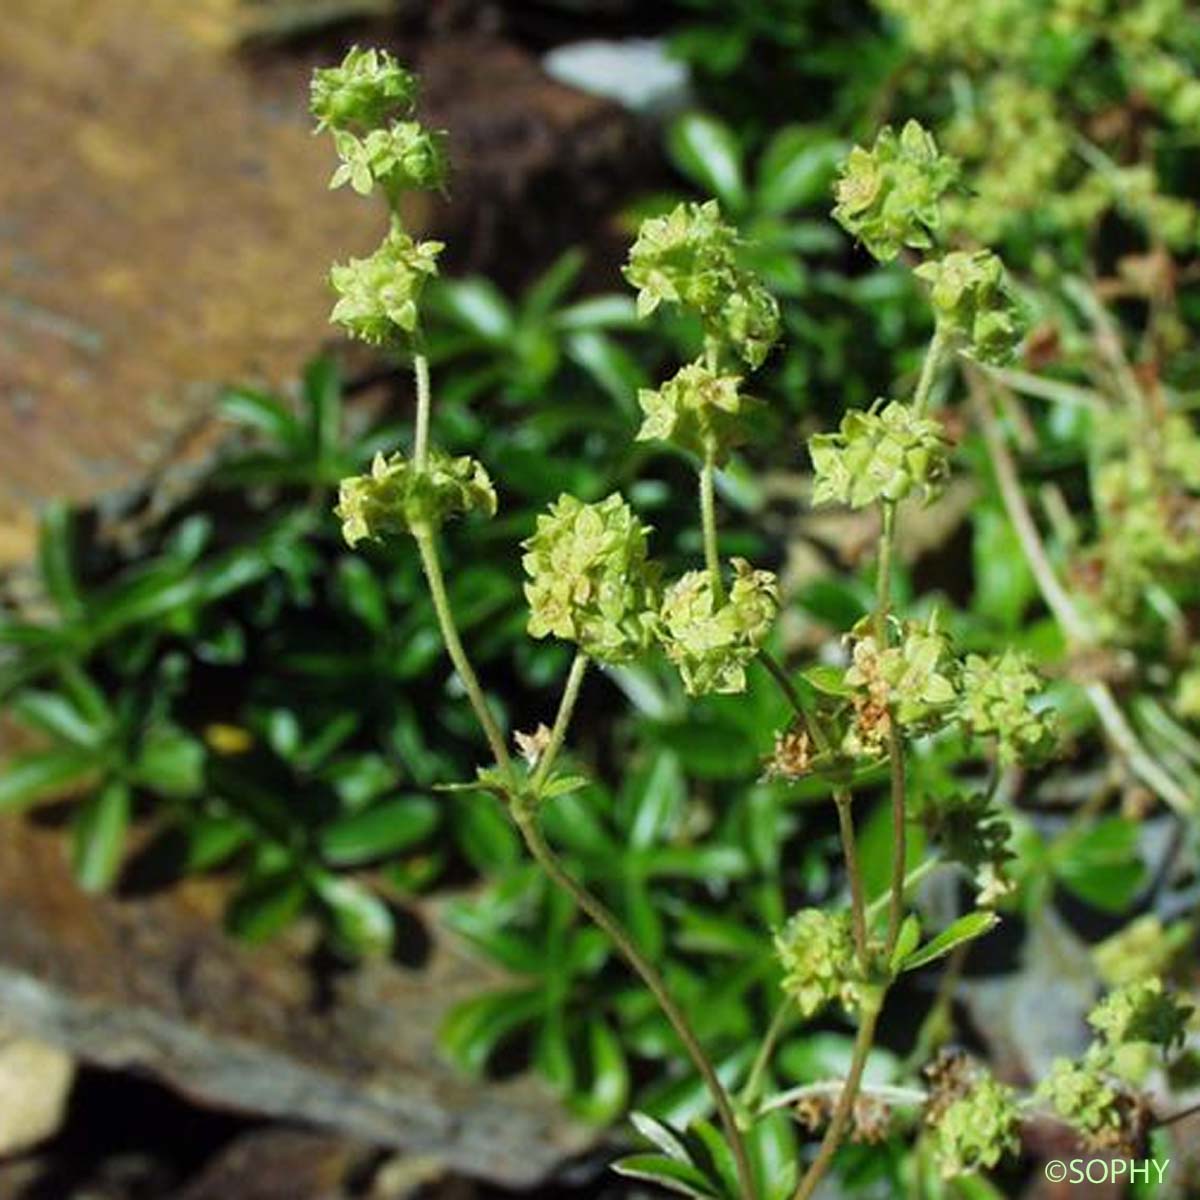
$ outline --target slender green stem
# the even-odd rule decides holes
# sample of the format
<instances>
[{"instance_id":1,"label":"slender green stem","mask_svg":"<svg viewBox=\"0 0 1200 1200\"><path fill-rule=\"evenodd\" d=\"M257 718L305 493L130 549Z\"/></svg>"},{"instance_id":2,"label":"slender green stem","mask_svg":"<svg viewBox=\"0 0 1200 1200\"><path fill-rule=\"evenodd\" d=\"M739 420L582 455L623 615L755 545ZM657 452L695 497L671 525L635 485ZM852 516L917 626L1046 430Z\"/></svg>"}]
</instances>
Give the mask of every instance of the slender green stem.
<instances>
[{"instance_id":1,"label":"slender green stem","mask_svg":"<svg viewBox=\"0 0 1200 1200\"><path fill-rule=\"evenodd\" d=\"M685 1015L671 996L658 972L641 953L618 921L597 897L567 872L546 840L533 813L518 806L513 809L517 824L530 852L549 877L572 897L583 911L609 936L655 998L703 1080L714 1102L725 1134L735 1158L742 1195L749 1200L754 1200L755 1189L748 1156L730 1097L694 1033Z\"/></svg>"},{"instance_id":2,"label":"slender green stem","mask_svg":"<svg viewBox=\"0 0 1200 1200\"><path fill-rule=\"evenodd\" d=\"M850 793L844 789L838 789L834 794L839 823L839 828L851 898L851 913L855 946L860 968L865 976L870 970L868 935L864 891L858 859Z\"/></svg>"},{"instance_id":3,"label":"slender green stem","mask_svg":"<svg viewBox=\"0 0 1200 1200\"><path fill-rule=\"evenodd\" d=\"M715 448L710 439L705 446L704 458L700 473L700 503L705 560L711 579L715 605L724 604L724 590L718 549L714 494Z\"/></svg>"},{"instance_id":4,"label":"slender green stem","mask_svg":"<svg viewBox=\"0 0 1200 1200\"><path fill-rule=\"evenodd\" d=\"M416 387L417 402L414 447L414 466L421 471L426 465L428 454L431 394L428 357L419 350L414 356L414 372Z\"/></svg>"},{"instance_id":5,"label":"slender green stem","mask_svg":"<svg viewBox=\"0 0 1200 1200\"><path fill-rule=\"evenodd\" d=\"M514 775L513 766L503 735L492 713L482 688L461 642L447 595L434 535L428 528L413 529L440 629L450 658L466 690L469 700L499 767L512 779Z\"/></svg>"},{"instance_id":6,"label":"slender green stem","mask_svg":"<svg viewBox=\"0 0 1200 1200\"><path fill-rule=\"evenodd\" d=\"M889 917L884 953L889 957L898 936L903 914L905 872L907 863L906 796L906 775L903 743L892 711L888 725L888 743L893 845ZM875 639L881 651L888 646L888 624L891 602L891 570L895 533L895 503L886 500L883 505L877 576L876 606L874 616Z\"/></svg>"},{"instance_id":7,"label":"slender green stem","mask_svg":"<svg viewBox=\"0 0 1200 1200\"><path fill-rule=\"evenodd\" d=\"M531 782L531 788L536 796L549 775L563 742L570 723L589 660L585 652L578 650L571 666L548 743L538 763Z\"/></svg>"},{"instance_id":8,"label":"slender green stem","mask_svg":"<svg viewBox=\"0 0 1200 1200\"><path fill-rule=\"evenodd\" d=\"M739 1098L742 1105L747 1108L751 1107L756 1101L765 1072L771 1060L776 1045L791 1016L792 1001L790 996L785 995L779 1003L767 1032L760 1046Z\"/></svg>"},{"instance_id":9,"label":"slender green stem","mask_svg":"<svg viewBox=\"0 0 1200 1200\"><path fill-rule=\"evenodd\" d=\"M878 1002L864 1009L855 1040L850 1067L829 1123L816 1156L803 1177L795 1194L794 1200L808 1200L826 1173L848 1129L868 1058L872 1045L882 1003Z\"/></svg>"},{"instance_id":10,"label":"slender green stem","mask_svg":"<svg viewBox=\"0 0 1200 1200\"><path fill-rule=\"evenodd\" d=\"M940 323L936 327L925 356L914 396L913 407L917 416L923 416L928 403L929 397L942 359L948 346L947 338Z\"/></svg>"}]
</instances>

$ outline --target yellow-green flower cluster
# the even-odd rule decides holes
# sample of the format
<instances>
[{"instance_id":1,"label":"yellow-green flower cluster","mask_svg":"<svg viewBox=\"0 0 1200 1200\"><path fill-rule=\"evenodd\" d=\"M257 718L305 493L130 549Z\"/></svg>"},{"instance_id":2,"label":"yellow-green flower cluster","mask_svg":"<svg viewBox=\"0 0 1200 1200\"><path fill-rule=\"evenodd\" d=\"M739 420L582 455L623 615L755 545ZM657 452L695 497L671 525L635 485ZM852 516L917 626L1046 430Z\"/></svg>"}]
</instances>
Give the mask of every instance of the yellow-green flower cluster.
<instances>
[{"instance_id":1,"label":"yellow-green flower cluster","mask_svg":"<svg viewBox=\"0 0 1200 1200\"><path fill-rule=\"evenodd\" d=\"M442 243L432 241L416 242L394 222L391 230L381 245L368 257L334 265L330 273L330 282L339 297L329 319L342 326L353 336L374 345L387 344L403 334L410 334L417 328L421 293L428 279L437 274L437 258L443 247Z\"/></svg>"},{"instance_id":2,"label":"yellow-green flower cluster","mask_svg":"<svg viewBox=\"0 0 1200 1200\"><path fill-rule=\"evenodd\" d=\"M1015 1092L989 1075L983 1073L965 1094L951 1101L938 1115L931 1129L930 1146L942 1177L950 1178L995 1167L1002 1157L1016 1152L1019 1148L1020 1113Z\"/></svg>"},{"instance_id":3,"label":"yellow-green flower cluster","mask_svg":"<svg viewBox=\"0 0 1200 1200\"><path fill-rule=\"evenodd\" d=\"M842 680L852 693L856 717L843 740L843 750L850 755L874 755L883 751L893 720L912 735L934 726L947 715L957 698L952 676L956 665L950 653L948 637L936 628L936 615L925 625L910 625L899 644L881 648L872 634L857 636L852 649L851 662Z\"/></svg>"},{"instance_id":4,"label":"yellow-green flower cluster","mask_svg":"<svg viewBox=\"0 0 1200 1200\"><path fill-rule=\"evenodd\" d=\"M334 142L341 161L330 182L331 189L349 183L358 194L367 195L377 183L392 197L405 190L443 187L449 171L444 133L425 130L418 122L406 121L394 123L386 129L372 129L362 138L348 131L334 131Z\"/></svg>"},{"instance_id":5,"label":"yellow-green flower cluster","mask_svg":"<svg viewBox=\"0 0 1200 1200\"><path fill-rule=\"evenodd\" d=\"M659 596L660 568L648 558L648 526L643 525L621 497L614 493L599 503L587 504L565 493L537 521L536 533L524 542L523 566L529 578L524 588L530 608L529 633L536 638L552 636L575 642L581 649L599 661L612 664L627 663L645 652L653 640Z\"/></svg>"},{"instance_id":6,"label":"yellow-green flower cluster","mask_svg":"<svg viewBox=\"0 0 1200 1200\"><path fill-rule=\"evenodd\" d=\"M846 413L836 433L814 435L808 442L815 473L813 504L843 503L859 509L881 500L896 502L916 493L928 503L941 494L948 474L947 445L938 421L917 415L913 407L894 400L878 407L881 401L869 411L856 410Z\"/></svg>"},{"instance_id":7,"label":"yellow-green flower cluster","mask_svg":"<svg viewBox=\"0 0 1200 1200\"><path fill-rule=\"evenodd\" d=\"M400 453L376 455L370 473L342 479L335 514L341 519L343 535L350 547L364 540L382 540L388 537L435 527L454 515L480 511L493 516L498 502L490 478L481 464L469 457L452 457L438 450L430 450L425 468L420 471Z\"/></svg>"},{"instance_id":8,"label":"yellow-green flower cluster","mask_svg":"<svg viewBox=\"0 0 1200 1200\"><path fill-rule=\"evenodd\" d=\"M638 399L644 415L643 423L637 435L638 440L667 440L683 449L702 454L711 447L716 462L722 462L731 448L743 439L742 419L750 401L739 392L740 376L716 372L701 362L686 365L670 380L656 390L639 389Z\"/></svg>"},{"instance_id":9,"label":"yellow-green flower cluster","mask_svg":"<svg viewBox=\"0 0 1200 1200\"><path fill-rule=\"evenodd\" d=\"M932 136L917 121L909 120L898 136L890 126L881 130L871 150L855 145L845 163L835 188L836 204L832 216L853 236L860 240L879 261L892 261L904 247L927 248L933 244L931 235L940 225L940 198L958 179L958 162L940 153Z\"/></svg>"},{"instance_id":10,"label":"yellow-green flower cluster","mask_svg":"<svg viewBox=\"0 0 1200 1200\"><path fill-rule=\"evenodd\" d=\"M1055 743L1055 726L1052 713L1035 707L1034 702L1043 690L1043 682L1026 655L1009 649L999 656L968 655L963 665L960 716L965 727L974 737L995 738L1000 763L1006 766L1039 761L1052 751Z\"/></svg>"},{"instance_id":11,"label":"yellow-green flower cluster","mask_svg":"<svg viewBox=\"0 0 1200 1200\"><path fill-rule=\"evenodd\" d=\"M1164 989L1160 979L1151 977L1128 984L1111 992L1088 1016L1089 1023L1103 1038L1110 1047L1139 1042L1159 1046L1166 1051L1185 1041L1187 1023L1192 1011L1190 1006L1182 1005Z\"/></svg>"},{"instance_id":12,"label":"yellow-green flower cluster","mask_svg":"<svg viewBox=\"0 0 1200 1200\"><path fill-rule=\"evenodd\" d=\"M1007 362L1023 334L1015 300L1009 288L1003 264L993 252L984 250L976 252L955 251L917 266L914 274L930 283L930 298L939 327L960 342L971 356L983 362L997 364Z\"/></svg>"},{"instance_id":13,"label":"yellow-green flower cluster","mask_svg":"<svg viewBox=\"0 0 1200 1200\"><path fill-rule=\"evenodd\" d=\"M771 629L778 610L778 584L772 572L753 569L744 559L734 558L734 579L727 600L718 604L709 571L689 571L666 591L659 614L658 636L669 659L678 667L688 694L742 693L746 686L745 666L755 657Z\"/></svg>"},{"instance_id":14,"label":"yellow-green flower cluster","mask_svg":"<svg viewBox=\"0 0 1200 1200\"><path fill-rule=\"evenodd\" d=\"M1092 1146L1099 1146L1119 1138L1124 1125L1123 1111L1118 1095L1097 1056L1090 1054L1080 1064L1064 1058L1055 1059L1048 1074L1037 1089L1037 1095L1051 1106L1059 1116L1082 1134Z\"/></svg>"},{"instance_id":15,"label":"yellow-green flower cluster","mask_svg":"<svg viewBox=\"0 0 1200 1200\"><path fill-rule=\"evenodd\" d=\"M682 203L665 216L648 219L642 224L624 270L626 280L638 290L637 309L639 316L649 316L664 302L681 305L696 311L704 324L706 335L729 347L752 368L762 364L779 334L780 321L778 304L757 278L737 262L738 237L736 231L722 220L716 200L703 203Z\"/></svg>"},{"instance_id":16,"label":"yellow-green flower cluster","mask_svg":"<svg viewBox=\"0 0 1200 1200\"><path fill-rule=\"evenodd\" d=\"M838 1001L849 1011L855 1011L861 1002L850 917L844 913L833 913L810 907L795 913L775 936L775 949L784 970L783 988L803 1016L811 1017L832 1002Z\"/></svg>"},{"instance_id":17,"label":"yellow-green flower cluster","mask_svg":"<svg viewBox=\"0 0 1200 1200\"><path fill-rule=\"evenodd\" d=\"M379 127L392 118L409 113L416 99L417 87L416 77L400 66L389 52L353 47L339 66L314 70L311 85L310 110L318 120L318 130L363 131Z\"/></svg>"}]
</instances>

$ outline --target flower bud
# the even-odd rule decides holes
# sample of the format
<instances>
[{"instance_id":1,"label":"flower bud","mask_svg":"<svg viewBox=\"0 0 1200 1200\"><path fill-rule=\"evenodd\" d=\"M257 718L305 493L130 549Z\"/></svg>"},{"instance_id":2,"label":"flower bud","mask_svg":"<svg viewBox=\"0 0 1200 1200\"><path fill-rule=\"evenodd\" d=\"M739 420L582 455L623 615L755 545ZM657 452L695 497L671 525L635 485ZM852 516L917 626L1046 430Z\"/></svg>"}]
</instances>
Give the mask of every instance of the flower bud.
<instances>
[{"instance_id":1,"label":"flower bud","mask_svg":"<svg viewBox=\"0 0 1200 1200\"><path fill-rule=\"evenodd\" d=\"M745 666L755 657L772 626L778 610L778 590L776 578L771 572L755 570L744 559L733 559L735 575L727 601L717 605L710 571L691 571L668 588L661 607L658 634L668 658L678 667L689 695L744 692L746 685Z\"/></svg>"},{"instance_id":2,"label":"flower bud","mask_svg":"<svg viewBox=\"0 0 1200 1200\"><path fill-rule=\"evenodd\" d=\"M344 539L352 547L362 540L378 540L424 528L435 528L451 516L479 510L494 516L497 504L493 485L483 466L470 457L452 457L439 450L430 450L425 468L420 471L400 454L376 455L370 473L341 480L335 513L341 520Z\"/></svg>"},{"instance_id":3,"label":"flower bud","mask_svg":"<svg viewBox=\"0 0 1200 1200\"><path fill-rule=\"evenodd\" d=\"M587 504L566 493L537 519L536 533L524 542L523 566L529 578L524 590L531 609L528 631L535 639L551 635L571 641L598 661L615 664L632 661L647 650L653 638L660 568L648 558L648 526L642 524L620 495L614 493L599 503Z\"/></svg>"},{"instance_id":4,"label":"flower bud","mask_svg":"<svg viewBox=\"0 0 1200 1200\"><path fill-rule=\"evenodd\" d=\"M958 178L958 161L939 153L933 138L917 121L908 121L898 137L890 126L881 130L871 150L856 145L850 152L835 187L836 204L832 216L853 236L861 240L871 254L882 262L894 259L903 247L926 248L932 245L931 233L940 225L939 200Z\"/></svg>"}]
</instances>

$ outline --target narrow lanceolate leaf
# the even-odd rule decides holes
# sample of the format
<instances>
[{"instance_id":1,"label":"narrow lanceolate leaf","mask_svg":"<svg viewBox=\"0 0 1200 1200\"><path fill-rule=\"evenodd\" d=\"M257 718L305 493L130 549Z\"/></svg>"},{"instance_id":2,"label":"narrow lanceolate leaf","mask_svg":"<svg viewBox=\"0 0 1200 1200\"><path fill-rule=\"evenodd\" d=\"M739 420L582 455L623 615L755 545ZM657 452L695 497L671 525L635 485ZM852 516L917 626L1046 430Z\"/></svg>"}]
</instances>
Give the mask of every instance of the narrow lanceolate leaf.
<instances>
[{"instance_id":1,"label":"narrow lanceolate leaf","mask_svg":"<svg viewBox=\"0 0 1200 1200\"><path fill-rule=\"evenodd\" d=\"M58 693L31 689L20 694L13 703L13 711L21 722L58 740L84 747L94 747L102 740L105 730L86 716L66 697Z\"/></svg>"},{"instance_id":2,"label":"narrow lanceolate leaf","mask_svg":"<svg viewBox=\"0 0 1200 1200\"><path fill-rule=\"evenodd\" d=\"M713 1200L718 1195L703 1173L692 1165L654 1154L629 1155L612 1165L615 1172L626 1177L653 1183L669 1191L702 1200Z\"/></svg>"},{"instance_id":3,"label":"narrow lanceolate leaf","mask_svg":"<svg viewBox=\"0 0 1200 1200\"><path fill-rule=\"evenodd\" d=\"M107 889L115 878L120 862L130 815L130 792L127 784L121 780L112 780L80 807L75 820L73 832L73 867L77 881L85 891L98 892Z\"/></svg>"},{"instance_id":4,"label":"narrow lanceolate leaf","mask_svg":"<svg viewBox=\"0 0 1200 1200\"><path fill-rule=\"evenodd\" d=\"M83 602L76 579L74 566L73 523L71 511L64 501L52 501L42 513L38 553L40 572L44 586L63 618L77 619L83 613Z\"/></svg>"},{"instance_id":5,"label":"narrow lanceolate leaf","mask_svg":"<svg viewBox=\"0 0 1200 1200\"><path fill-rule=\"evenodd\" d=\"M906 961L915 949L919 941L921 931L919 921L915 915L909 914L905 919L899 930L895 947L891 959L892 970L898 970L902 969Z\"/></svg>"},{"instance_id":6,"label":"narrow lanceolate leaf","mask_svg":"<svg viewBox=\"0 0 1200 1200\"><path fill-rule=\"evenodd\" d=\"M996 913L977 911L959 918L924 946L907 957L903 964L903 970L914 970L944 956L961 944L975 939L989 932L1000 921Z\"/></svg>"},{"instance_id":7,"label":"narrow lanceolate leaf","mask_svg":"<svg viewBox=\"0 0 1200 1200\"><path fill-rule=\"evenodd\" d=\"M704 190L713 193L735 216L745 207L746 191L737 137L725 124L701 113L688 113L673 124L668 135L668 150L676 166Z\"/></svg>"},{"instance_id":8,"label":"narrow lanceolate leaf","mask_svg":"<svg viewBox=\"0 0 1200 1200\"><path fill-rule=\"evenodd\" d=\"M281 448L298 449L302 440L301 427L295 417L280 400L266 394L244 388L231 388L221 396L220 406L222 414L231 420L257 429L279 444Z\"/></svg>"},{"instance_id":9,"label":"narrow lanceolate leaf","mask_svg":"<svg viewBox=\"0 0 1200 1200\"><path fill-rule=\"evenodd\" d=\"M42 799L63 794L73 785L77 784L95 765L93 756L83 749L64 748L18 756L0 768L0 811L18 809Z\"/></svg>"},{"instance_id":10,"label":"narrow lanceolate leaf","mask_svg":"<svg viewBox=\"0 0 1200 1200\"><path fill-rule=\"evenodd\" d=\"M321 831L319 843L322 854L326 860L337 865L350 865L384 857L410 846L424 838L436 827L439 807L427 797L418 795L400 797L342 817L329 824Z\"/></svg>"}]
</instances>

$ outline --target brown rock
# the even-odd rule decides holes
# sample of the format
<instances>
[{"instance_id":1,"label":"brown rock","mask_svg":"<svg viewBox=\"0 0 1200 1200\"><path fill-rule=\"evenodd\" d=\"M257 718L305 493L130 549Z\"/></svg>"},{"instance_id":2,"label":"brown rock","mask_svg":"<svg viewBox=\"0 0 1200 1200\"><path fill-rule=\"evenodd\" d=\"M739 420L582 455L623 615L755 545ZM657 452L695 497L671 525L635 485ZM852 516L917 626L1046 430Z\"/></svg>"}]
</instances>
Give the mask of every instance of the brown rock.
<instances>
[{"instance_id":1,"label":"brown rock","mask_svg":"<svg viewBox=\"0 0 1200 1200\"><path fill-rule=\"evenodd\" d=\"M145 1069L194 1100L216 1107L311 1123L355 1139L439 1159L455 1170L515 1186L532 1186L545 1178L561 1160L588 1147L595 1135L569 1121L548 1089L530 1076L487 1085L465 1077L438 1058L436 1032L450 1006L497 979L435 936L432 955L419 971L384 963L367 964L337 980L332 996L322 995L307 965L282 942L252 949L224 937L214 916L221 899L212 881L194 880L146 899L88 898L72 883L58 834L10 818L0 826L0 1010L27 1031L98 1065Z\"/></svg>"}]
</instances>

